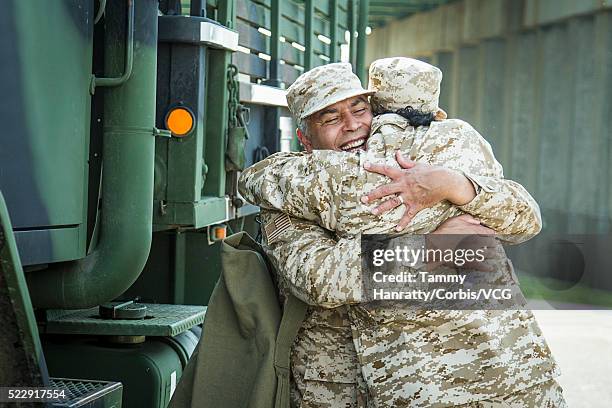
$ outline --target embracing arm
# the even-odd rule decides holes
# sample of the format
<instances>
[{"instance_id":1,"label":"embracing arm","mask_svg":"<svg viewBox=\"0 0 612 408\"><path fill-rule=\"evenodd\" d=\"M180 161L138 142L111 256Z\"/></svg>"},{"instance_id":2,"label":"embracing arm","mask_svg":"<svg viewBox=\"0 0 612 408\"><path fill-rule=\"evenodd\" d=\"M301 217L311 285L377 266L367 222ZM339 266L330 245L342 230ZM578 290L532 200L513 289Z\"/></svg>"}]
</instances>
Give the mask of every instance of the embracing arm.
<instances>
[{"instance_id":1,"label":"embracing arm","mask_svg":"<svg viewBox=\"0 0 612 408\"><path fill-rule=\"evenodd\" d=\"M476 195L469 203L458 206L461 210L476 217L485 225L500 234L505 241L517 243L525 241L540 232L542 223L539 206L526 189L519 183L504 178L501 164L496 160L490 145L475 129L465 122L460 122L462 139L459 145L459 152L464 160L456 160L457 165L451 166L461 172L475 185Z\"/></svg>"},{"instance_id":2,"label":"embracing arm","mask_svg":"<svg viewBox=\"0 0 612 408\"><path fill-rule=\"evenodd\" d=\"M363 198L364 202L370 202L391 195L391 200L386 200L374 210L380 213L398 206L401 202L397 196L401 196L408 208L398 225L398 229L403 229L420 210L436 204L442 200L447 200L463 211L476 217L485 225L501 235L503 240L516 243L525 241L540 231L542 222L538 205L528 192L518 183L503 178L503 169L495 158L488 142L468 124L462 121L453 119L433 124L420 145L413 147L414 161L405 159L398 151L397 160L403 169L373 164L366 167L367 170L386 175L393 181L376 189Z\"/></svg>"},{"instance_id":3,"label":"embracing arm","mask_svg":"<svg viewBox=\"0 0 612 408\"><path fill-rule=\"evenodd\" d=\"M468 178L478 185L479 191L474 199L468 203L458 207L463 211L477 217L482 223L500 234L505 241L516 243L524 242L540 232L542 223L539 206L533 198L522 185L511 180L466 174Z\"/></svg>"},{"instance_id":4,"label":"embracing arm","mask_svg":"<svg viewBox=\"0 0 612 408\"><path fill-rule=\"evenodd\" d=\"M297 297L309 304L329 308L364 302L361 275L361 260L360 235L336 241L330 232L311 222L290 217L285 214L262 210L261 217L264 227L276 221L283 226L283 230L275 233L267 232L264 248L279 275L279 284L286 287Z\"/></svg>"},{"instance_id":5,"label":"embracing arm","mask_svg":"<svg viewBox=\"0 0 612 408\"><path fill-rule=\"evenodd\" d=\"M289 217L285 214L274 211L263 210L261 216L267 242L264 246L264 250L278 272L279 284L285 287L293 294L308 304L326 308L369 302L373 300L372 295L364 289L361 264L361 234L336 240L332 233L311 222ZM417 249L425 245L425 237L421 235L402 242ZM414 267L404 266L404 271L415 273L421 265ZM266 227L274 224L280 226L275 230Z\"/></svg>"},{"instance_id":6,"label":"embracing arm","mask_svg":"<svg viewBox=\"0 0 612 408\"><path fill-rule=\"evenodd\" d=\"M308 159L307 153L284 152L280 152L271 155L247 168L241 174L238 183L238 187L241 194L248 202L266 209L283 211L287 212L290 208L290 204L285 199L284 192L279 183L281 178L285 173L292 174L300 170L305 170ZM292 212L288 212L292 215L299 216Z\"/></svg>"},{"instance_id":7,"label":"embracing arm","mask_svg":"<svg viewBox=\"0 0 612 408\"><path fill-rule=\"evenodd\" d=\"M291 216L315 222L322 227L329 230L336 230L338 211L338 206L343 198L336 193L341 190L341 185L343 178L359 170L359 156L355 154L325 150L316 150L311 153L276 153L244 170L239 179L239 191L246 200L265 209L281 211Z\"/></svg>"}]
</instances>

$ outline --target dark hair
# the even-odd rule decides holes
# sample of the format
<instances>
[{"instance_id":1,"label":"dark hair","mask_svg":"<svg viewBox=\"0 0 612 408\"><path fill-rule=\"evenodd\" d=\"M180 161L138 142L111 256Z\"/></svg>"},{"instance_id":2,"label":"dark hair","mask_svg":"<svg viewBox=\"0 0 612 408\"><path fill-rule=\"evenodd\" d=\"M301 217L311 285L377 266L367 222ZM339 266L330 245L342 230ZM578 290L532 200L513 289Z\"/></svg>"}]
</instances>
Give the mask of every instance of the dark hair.
<instances>
[{"instance_id":1,"label":"dark hair","mask_svg":"<svg viewBox=\"0 0 612 408\"><path fill-rule=\"evenodd\" d=\"M406 107L399 109L394 112L390 111L382 112L385 113L395 113L403 117L408 121L410 125L414 127L423 126L429 126L435 117L434 113L428 113L415 109L410 106L406 106Z\"/></svg>"}]
</instances>

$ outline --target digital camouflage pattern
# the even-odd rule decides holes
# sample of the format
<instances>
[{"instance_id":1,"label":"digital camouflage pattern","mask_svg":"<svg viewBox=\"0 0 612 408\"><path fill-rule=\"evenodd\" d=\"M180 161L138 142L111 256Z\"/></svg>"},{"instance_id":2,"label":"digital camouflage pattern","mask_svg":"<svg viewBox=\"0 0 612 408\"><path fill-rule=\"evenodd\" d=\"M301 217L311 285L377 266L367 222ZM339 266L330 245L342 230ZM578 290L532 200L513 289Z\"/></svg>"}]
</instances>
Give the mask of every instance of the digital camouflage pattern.
<instances>
[{"instance_id":1,"label":"digital camouflage pattern","mask_svg":"<svg viewBox=\"0 0 612 408\"><path fill-rule=\"evenodd\" d=\"M337 102L353 97L361 95L371 95L373 91L364 89L359 78L352 71L351 64L347 63L333 63L314 68L299 76L293 84L288 88L286 96L289 110L298 121Z\"/></svg>"},{"instance_id":2,"label":"digital camouflage pattern","mask_svg":"<svg viewBox=\"0 0 612 408\"><path fill-rule=\"evenodd\" d=\"M354 153L326 150L316 150L311 153L277 153L257 163L245 171L241 178L241 192L247 200L264 208L279 210L292 216L312 221L342 237L350 236L362 231L370 233L391 233L406 210L401 206L381 215L371 214L374 204L361 204L360 197L389 181L387 177L363 169L365 161L400 168L394 155L398 149L415 161L442 166L459 171L474 183L478 193L470 203L457 207L446 201L419 212L402 233L424 234L432 232L446 219L465 213L475 216L485 225L493 229L507 241L520 242L538 233L542 227L538 204L521 185L511 180L503 179L503 169L495 158L488 142L466 122L455 119L432 122L431 126L414 128L400 115L387 114L374 117L367 151Z\"/></svg>"},{"instance_id":3,"label":"digital camouflage pattern","mask_svg":"<svg viewBox=\"0 0 612 408\"><path fill-rule=\"evenodd\" d=\"M508 396L475 402L460 406L460 408L525 408L529 407L546 408L562 408L567 407L562 394L562 389L555 380L549 380Z\"/></svg>"},{"instance_id":4,"label":"digital camouflage pattern","mask_svg":"<svg viewBox=\"0 0 612 408\"><path fill-rule=\"evenodd\" d=\"M530 311L432 311L424 312L368 307L360 286L359 233L392 233L404 210L402 206L378 217L370 213L374 204L363 205L358 198L389 180L384 176L365 171L362 166L366 161L398 166L392 155L398 148L415 160L462 171L477 187L477 197L467 205L456 207L446 201L419 212L404 232L417 234L431 232L446 219L464 213L470 213L511 241L519 242L539 232L541 224L538 206L525 189L517 183L503 179L502 167L495 159L488 143L468 124L459 120L434 121L430 127L412 128L400 115L388 114L374 118L367 151L359 153L316 151L312 153L284 153L271 156L242 173L240 189L247 200L268 209L283 211L291 216L314 222L328 230L336 231L340 239L336 248L331 235L323 242L320 233L296 221L280 235L284 241L268 243L268 252L281 273L282 286L310 303L326 307L345 306L329 310L315 308L296 343L295 361L301 361L299 349L309 357L304 364L296 364L295 378L326 378L335 382L349 381L353 369L337 370L336 367L353 367L354 359L347 356L351 352L342 309L348 308L348 321L358 361L374 406L408 406L421 407L458 405L515 393L559 375L558 369ZM328 313L339 313L335 317L340 325L328 325ZM339 336L331 341L331 332ZM324 345L314 339L325 339Z\"/></svg>"},{"instance_id":5,"label":"digital camouflage pattern","mask_svg":"<svg viewBox=\"0 0 612 408\"><path fill-rule=\"evenodd\" d=\"M369 89L376 92L371 99L372 108L374 112L394 111L408 106L426 113L436 113L439 109L438 104L443 73L439 68L419 60L403 57L392 57L375 60L369 67Z\"/></svg>"},{"instance_id":6,"label":"digital camouflage pattern","mask_svg":"<svg viewBox=\"0 0 612 408\"><path fill-rule=\"evenodd\" d=\"M263 246L279 274L278 283L281 296L289 291L310 305L305 321L298 334L291 350L291 395L293 407L369 407L363 379L354 345L347 304L361 303L363 299L360 285L347 284L360 281L359 239L341 239L337 241L332 233L309 221L291 218L291 227L284 230L277 240ZM261 208L261 224L267 224L278 217L283 217L281 213Z\"/></svg>"},{"instance_id":7,"label":"digital camouflage pattern","mask_svg":"<svg viewBox=\"0 0 612 408\"><path fill-rule=\"evenodd\" d=\"M366 384L361 374L354 345L346 306L329 309L311 308L311 314L306 320L291 350L291 365L292 377L291 386L292 406L301 407L368 407L368 396Z\"/></svg>"}]
</instances>

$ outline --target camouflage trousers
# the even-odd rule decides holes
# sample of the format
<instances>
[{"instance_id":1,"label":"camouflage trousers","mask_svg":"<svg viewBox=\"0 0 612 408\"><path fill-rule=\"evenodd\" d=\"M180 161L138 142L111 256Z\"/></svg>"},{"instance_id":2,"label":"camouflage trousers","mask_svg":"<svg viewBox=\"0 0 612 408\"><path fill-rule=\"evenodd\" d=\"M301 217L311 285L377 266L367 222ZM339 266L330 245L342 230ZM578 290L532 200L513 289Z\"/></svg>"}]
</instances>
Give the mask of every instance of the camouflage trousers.
<instances>
[{"instance_id":1,"label":"camouflage trousers","mask_svg":"<svg viewBox=\"0 0 612 408\"><path fill-rule=\"evenodd\" d=\"M302 378L292 383L292 408L309 408L314 407L337 408L351 408L355 407L362 408L374 406L368 403L366 386L363 380L359 381L355 384L306 380ZM454 406L458 408L568 408L562 393L562 389L554 379L549 381L530 387L522 391L494 399L475 402L469 404Z\"/></svg>"},{"instance_id":2,"label":"camouflage trousers","mask_svg":"<svg viewBox=\"0 0 612 408\"><path fill-rule=\"evenodd\" d=\"M293 377L291 385L291 408L375 408L372 404L368 402L367 391L365 382L362 378L357 378L355 383L344 383L313 380L307 380Z\"/></svg>"},{"instance_id":3,"label":"camouflage trousers","mask_svg":"<svg viewBox=\"0 0 612 408\"><path fill-rule=\"evenodd\" d=\"M292 408L374 408L368 396L367 386L359 368L350 330L348 326L339 325L339 327L303 327L296 339L291 350L291 382L290 395Z\"/></svg>"},{"instance_id":4,"label":"camouflage trousers","mask_svg":"<svg viewBox=\"0 0 612 408\"><path fill-rule=\"evenodd\" d=\"M457 406L459 408L567 408L567 405L562 394L562 387L553 379L548 381L538 384L516 393L494 399L475 402L469 404Z\"/></svg>"}]
</instances>

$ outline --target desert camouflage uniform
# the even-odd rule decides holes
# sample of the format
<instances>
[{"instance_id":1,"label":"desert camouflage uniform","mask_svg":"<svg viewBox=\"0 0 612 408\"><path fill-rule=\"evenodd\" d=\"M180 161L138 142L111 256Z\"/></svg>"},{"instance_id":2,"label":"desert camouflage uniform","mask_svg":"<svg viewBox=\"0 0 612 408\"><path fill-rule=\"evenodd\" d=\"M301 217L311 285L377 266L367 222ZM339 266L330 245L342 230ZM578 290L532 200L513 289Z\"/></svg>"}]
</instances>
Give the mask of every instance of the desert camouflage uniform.
<instances>
[{"instance_id":1,"label":"desert camouflage uniform","mask_svg":"<svg viewBox=\"0 0 612 408\"><path fill-rule=\"evenodd\" d=\"M390 114L374 120L373 130L378 131L369 141L370 155L335 156L334 152L316 152L311 156L300 154L277 155L247 170L241 180L241 192L252 202L261 206L267 239L266 250L280 273L279 286L282 293L291 292L312 305L292 350L292 401L295 406L309 407L422 406L469 404L464 406L499 406L499 395L517 407L547 402L544 406L562 406L561 391L553 379L557 369L531 315L496 316L494 312L427 312L416 315L396 310L371 310L360 282L360 231L390 231L403 211L397 210L375 218L359 201L359 195L384 182L384 177L362 171L363 161L390 160L389 149L401 148L414 159L434 163L439 162L463 172L474 184L478 195L472 202L459 208L443 203L419 213L411 225L412 232L434 230L435 226L427 224L463 211L475 215L492 228L517 240L540 229L538 207L520 185L502 179L501 168L494 159L487 143L461 121L440 123L451 128L444 141L425 138L424 128L412 133L401 119ZM423 62L402 58L392 58L374 61L370 68L370 90L377 91L373 105L387 111L408 105L420 110L434 112L437 120L447 116L437 105L442 72ZM298 121L336 102L358 95L367 95L348 64L330 64L304 73L288 90L287 99L290 110ZM473 137L455 137L465 127ZM369 384L369 392L360 373L364 374ZM302 218L291 218L279 209ZM419 319L426 325L414 327ZM362 217L356 224L350 217ZM385 318L391 324L380 327ZM430 127L434 134L438 123Z\"/></svg>"},{"instance_id":2,"label":"desert camouflage uniform","mask_svg":"<svg viewBox=\"0 0 612 408\"><path fill-rule=\"evenodd\" d=\"M446 219L465 213L473 214L484 224L511 241L522 241L540 231L541 221L538 205L521 185L511 180L503 179L503 169L495 159L488 142L467 123L456 119L433 122L430 127L413 128L398 114L386 114L374 118L367 152L351 153L317 149L311 153L282 153L273 155L247 169L242 177L244 198L265 208L280 210L292 216L312 221L329 230L335 231L341 236L350 236L362 231L370 233L388 233L392 231L391 225L399 221L405 210L403 205L381 215L372 215L373 206L360 203L361 196L390 181L386 177L363 169L364 162L383 164L399 168L393 154L399 149L413 160L438 165L459 171L472 181L479 193L469 204L457 207L446 201L419 212L403 233L428 233L435 230Z\"/></svg>"},{"instance_id":3,"label":"desert camouflage uniform","mask_svg":"<svg viewBox=\"0 0 612 408\"><path fill-rule=\"evenodd\" d=\"M360 408L370 407L353 340L347 305L363 302L361 286L348 283L360 281L359 239L341 239L337 241L335 235L311 222L292 218L291 227L286 229L274 240L263 246L279 274L279 287L281 294L292 293L311 305L291 351L291 395L293 407L335 407ZM274 220L285 225L289 216L262 208L260 217L263 224L270 224Z\"/></svg>"},{"instance_id":4,"label":"desert camouflage uniform","mask_svg":"<svg viewBox=\"0 0 612 408\"><path fill-rule=\"evenodd\" d=\"M278 270L282 271L279 284L281 294L290 291L313 306L309 308L308 315L292 349L291 363L292 377L292 406L309 407L366 407L367 395L365 384L360 372L349 323L346 304L361 302L361 287L354 291L345 284L355 280L351 275L357 271L359 241L353 239L336 242L336 236L313 223L299 219L293 219L292 226L266 245L266 249ZM298 123L309 115L335 103L352 97L369 95L374 92L362 88L360 79L352 73L351 65L347 63L334 63L314 68L298 77L288 90L287 97L288 103ZM261 217L265 224L278 215L262 208ZM279 232L290 222L286 215L276 219ZM321 267L334 272L332 276ZM328 308L321 308L322 303Z\"/></svg>"},{"instance_id":5,"label":"desert camouflage uniform","mask_svg":"<svg viewBox=\"0 0 612 408\"><path fill-rule=\"evenodd\" d=\"M513 394L507 396L474 402L459 407L461 408L524 408L528 407L547 408L555 408L561 406L565 406L561 386L554 380L551 380L538 384Z\"/></svg>"},{"instance_id":6,"label":"desert camouflage uniform","mask_svg":"<svg viewBox=\"0 0 612 408\"><path fill-rule=\"evenodd\" d=\"M366 302L360 286L359 233L391 233L404 212L403 205L378 217L371 213L372 204L364 205L358 200L361 196L388 181L387 177L365 171L361 165L366 161L398 166L393 157L395 150L400 149L414 160L443 166L463 172L476 186L478 194L470 203L456 208L447 201L419 212L404 232L418 234L432 232L446 219L464 213L470 213L511 241L520 242L540 231L541 223L538 206L528 193L517 183L503 179L502 168L495 159L487 142L467 123L457 120L434 121L431 126L414 129L400 115L388 114L374 118L367 152L357 153L322 151L277 154L251 167L242 176L241 190L246 199L265 208L279 210L292 216L315 222L327 230L336 231L340 239L337 247L312 247L318 236L305 236L296 224L281 234L285 244L269 243L268 250L280 270L284 287L314 304L326 307ZM318 311L307 322L301 336L313 336L311 347L306 347L311 357L326 352L330 354L314 364L308 359L303 379L319 379L334 373L352 373L355 366L345 357L351 350L344 324L349 323L360 367L374 406L440 407L464 404L516 393L555 377L560 373L530 311L420 311L374 307L365 304ZM331 341L327 328L317 331L337 310L339 326L330 326L341 335ZM307 355L295 352L296 362ZM335 382L352 377L348 375L344 378L330 378ZM325 340L317 345L314 337ZM348 323L343 312L348 309Z\"/></svg>"}]
</instances>

